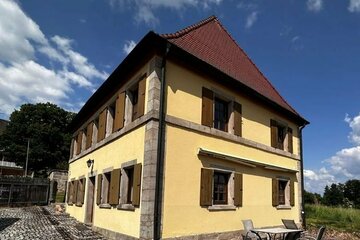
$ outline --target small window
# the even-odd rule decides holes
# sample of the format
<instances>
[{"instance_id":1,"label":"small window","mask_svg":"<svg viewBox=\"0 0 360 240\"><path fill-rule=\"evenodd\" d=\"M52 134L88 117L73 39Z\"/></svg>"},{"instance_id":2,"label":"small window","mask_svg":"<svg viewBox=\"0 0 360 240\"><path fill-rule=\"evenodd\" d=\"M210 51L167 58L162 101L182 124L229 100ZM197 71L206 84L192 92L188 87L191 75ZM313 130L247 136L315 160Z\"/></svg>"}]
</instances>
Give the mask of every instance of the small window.
<instances>
[{"instance_id":1,"label":"small window","mask_svg":"<svg viewBox=\"0 0 360 240\"><path fill-rule=\"evenodd\" d=\"M284 144L286 136L286 127L279 125L277 127L278 134L277 139L277 144L278 148L284 150Z\"/></svg>"},{"instance_id":2,"label":"small window","mask_svg":"<svg viewBox=\"0 0 360 240\"><path fill-rule=\"evenodd\" d=\"M126 203L128 204L132 204L133 198L133 183L134 171L134 167L131 167L124 170L127 178L127 182L126 199Z\"/></svg>"},{"instance_id":3,"label":"small window","mask_svg":"<svg viewBox=\"0 0 360 240\"><path fill-rule=\"evenodd\" d=\"M133 121L138 118L138 98L139 92L138 83L134 88L130 90L131 99L132 105L132 121Z\"/></svg>"},{"instance_id":4,"label":"small window","mask_svg":"<svg viewBox=\"0 0 360 240\"><path fill-rule=\"evenodd\" d=\"M228 129L228 117L229 119L228 112L228 107L229 103L225 101L215 97L214 106L215 111L214 112L214 128L224 131L227 131Z\"/></svg>"},{"instance_id":5,"label":"small window","mask_svg":"<svg viewBox=\"0 0 360 240\"><path fill-rule=\"evenodd\" d=\"M99 122L99 117L95 117L97 118L94 120L94 128L93 126L94 136L95 142L98 142L97 138L98 139Z\"/></svg>"},{"instance_id":6,"label":"small window","mask_svg":"<svg viewBox=\"0 0 360 240\"><path fill-rule=\"evenodd\" d=\"M213 203L214 205L221 204L219 205L224 205L228 204L228 185L230 174L228 173L214 171L213 188Z\"/></svg>"},{"instance_id":7,"label":"small window","mask_svg":"<svg viewBox=\"0 0 360 240\"><path fill-rule=\"evenodd\" d=\"M292 129L287 127L286 124L283 124L274 120L270 120L271 130L271 146L275 148L287 151L292 152Z\"/></svg>"},{"instance_id":8,"label":"small window","mask_svg":"<svg viewBox=\"0 0 360 240\"><path fill-rule=\"evenodd\" d=\"M106 136L107 136L114 132L113 130L114 128L114 121L115 117L116 105L114 101L113 103L109 105L108 110L108 122L106 126L107 127L106 132Z\"/></svg>"},{"instance_id":9,"label":"small window","mask_svg":"<svg viewBox=\"0 0 360 240\"><path fill-rule=\"evenodd\" d=\"M274 178L273 181L273 186L272 195L273 193L272 199L273 203L271 204L275 207L282 206L288 207L293 206L295 205L295 201L294 182L289 179L279 178Z\"/></svg>"},{"instance_id":10,"label":"small window","mask_svg":"<svg viewBox=\"0 0 360 240\"><path fill-rule=\"evenodd\" d=\"M102 187L103 191L102 192L102 203L109 203L110 190L111 174L109 171L108 173L104 173L103 181L103 185Z\"/></svg>"}]
</instances>

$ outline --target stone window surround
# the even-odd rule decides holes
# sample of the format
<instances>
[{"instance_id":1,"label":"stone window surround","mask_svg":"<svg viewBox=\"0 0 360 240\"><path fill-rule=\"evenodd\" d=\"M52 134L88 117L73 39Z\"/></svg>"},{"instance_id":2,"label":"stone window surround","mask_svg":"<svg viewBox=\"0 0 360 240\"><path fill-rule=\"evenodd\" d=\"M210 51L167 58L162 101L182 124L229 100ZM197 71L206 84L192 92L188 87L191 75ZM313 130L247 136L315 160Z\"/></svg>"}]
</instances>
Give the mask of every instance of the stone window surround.
<instances>
[{"instance_id":1,"label":"stone window surround","mask_svg":"<svg viewBox=\"0 0 360 240\"><path fill-rule=\"evenodd\" d=\"M78 195L80 190L82 188L85 188L85 189L83 189L83 193L85 194L85 193L86 186L84 185L84 181L85 179L85 184L86 184L86 180L85 175L81 175L78 179L79 180L78 187L77 191L76 196ZM84 206L83 205L83 203L76 201L75 206L80 207ZM80 184L81 186L81 188L80 188Z\"/></svg>"},{"instance_id":2,"label":"stone window surround","mask_svg":"<svg viewBox=\"0 0 360 240\"><path fill-rule=\"evenodd\" d=\"M115 207L119 210L122 210L135 211L135 206L131 204L127 203L128 195L128 184L129 184L127 176L126 169L133 168L137 163L137 159L129 161L128 161L121 164L121 174L120 193L120 203Z\"/></svg>"},{"instance_id":3,"label":"stone window surround","mask_svg":"<svg viewBox=\"0 0 360 240\"><path fill-rule=\"evenodd\" d=\"M214 165L209 165L211 166L206 168L214 170L214 172L220 172L228 174L230 174L228 182L228 187L227 191L228 203L223 205L213 203L212 206L207 207L208 210L211 211L233 210L236 210L237 207L234 204L234 179L235 169L231 168L227 168L222 166ZM212 194L214 190L213 187L213 182L212 184Z\"/></svg>"},{"instance_id":4,"label":"stone window surround","mask_svg":"<svg viewBox=\"0 0 360 240\"><path fill-rule=\"evenodd\" d=\"M104 169L102 172L103 178L102 176L101 191L101 203L99 204L99 208L111 209L111 205L108 203L109 199L108 200L109 195L108 194L110 186L111 176L111 172L114 168L112 167L111 167ZM106 175L110 174L110 179L108 180L106 176Z\"/></svg>"},{"instance_id":5,"label":"stone window surround","mask_svg":"<svg viewBox=\"0 0 360 240\"><path fill-rule=\"evenodd\" d=\"M285 181L287 182L286 187L284 193L285 191L285 204L280 204L277 206L275 207L278 209L290 209L292 208L290 204L290 179L289 177L279 176L275 178L279 181ZM280 187L280 184L279 185Z\"/></svg>"}]
</instances>

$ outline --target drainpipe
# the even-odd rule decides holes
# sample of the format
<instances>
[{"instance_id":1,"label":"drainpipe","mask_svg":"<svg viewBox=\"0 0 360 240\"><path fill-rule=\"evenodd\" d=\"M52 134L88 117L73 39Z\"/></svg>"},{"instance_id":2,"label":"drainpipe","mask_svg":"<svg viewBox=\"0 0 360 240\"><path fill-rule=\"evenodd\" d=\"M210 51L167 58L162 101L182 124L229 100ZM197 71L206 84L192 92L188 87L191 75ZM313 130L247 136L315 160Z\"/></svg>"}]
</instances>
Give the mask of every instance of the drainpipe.
<instances>
[{"instance_id":1,"label":"drainpipe","mask_svg":"<svg viewBox=\"0 0 360 240\"><path fill-rule=\"evenodd\" d=\"M167 43L165 53L162 60L161 71L161 80L160 95L159 118L158 143L157 141L157 155L156 178L155 192L154 215L154 240L161 239L161 224L162 210L163 178L164 157L165 139L165 110L166 80L165 76L166 70L166 61L171 45L170 43Z\"/></svg>"},{"instance_id":2,"label":"drainpipe","mask_svg":"<svg viewBox=\"0 0 360 240\"><path fill-rule=\"evenodd\" d=\"M303 146L302 135L302 131L306 125L305 123L304 125L300 126L299 129L300 150L300 156L301 162L300 160L301 168L301 196L302 200L301 205L301 215L303 228L306 230L306 216L305 211L304 192L304 172L303 165L304 167L303 160Z\"/></svg>"}]
</instances>

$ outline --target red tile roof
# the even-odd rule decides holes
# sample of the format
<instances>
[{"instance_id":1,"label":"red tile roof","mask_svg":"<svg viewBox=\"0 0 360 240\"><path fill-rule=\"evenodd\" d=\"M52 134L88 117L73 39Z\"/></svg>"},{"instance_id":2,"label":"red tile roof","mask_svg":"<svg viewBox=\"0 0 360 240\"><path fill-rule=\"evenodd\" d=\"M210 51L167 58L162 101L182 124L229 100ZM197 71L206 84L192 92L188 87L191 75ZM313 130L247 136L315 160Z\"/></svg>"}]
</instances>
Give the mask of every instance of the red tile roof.
<instances>
[{"instance_id":1,"label":"red tile roof","mask_svg":"<svg viewBox=\"0 0 360 240\"><path fill-rule=\"evenodd\" d=\"M247 55L240 47L230 35L215 16L212 16L194 25L192 25L172 34L162 34L161 36L182 49L200 59L206 62L236 80L249 87L265 97L276 103L282 107L299 116L300 116L281 96L278 92L265 76L260 71Z\"/></svg>"}]
</instances>

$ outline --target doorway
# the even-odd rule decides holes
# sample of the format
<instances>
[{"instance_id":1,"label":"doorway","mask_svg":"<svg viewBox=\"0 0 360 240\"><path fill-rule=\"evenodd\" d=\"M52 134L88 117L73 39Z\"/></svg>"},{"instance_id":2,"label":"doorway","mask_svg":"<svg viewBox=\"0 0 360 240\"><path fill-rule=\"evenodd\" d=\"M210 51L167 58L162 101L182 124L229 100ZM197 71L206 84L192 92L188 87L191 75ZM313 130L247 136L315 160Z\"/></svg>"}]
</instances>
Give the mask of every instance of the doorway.
<instances>
[{"instance_id":1,"label":"doorway","mask_svg":"<svg viewBox=\"0 0 360 240\"><path fill-rule=\"evenodd\" d=\"M91 177L89 177L87 192L86 210L85 215L85 223L88 224L92 224L93 222L94 201L95 189L95 176Z\"/></svg>"}]
</instances>

